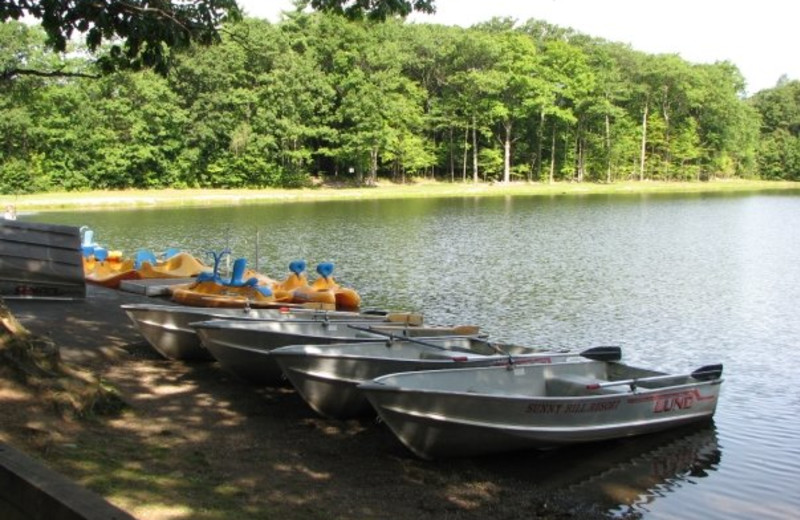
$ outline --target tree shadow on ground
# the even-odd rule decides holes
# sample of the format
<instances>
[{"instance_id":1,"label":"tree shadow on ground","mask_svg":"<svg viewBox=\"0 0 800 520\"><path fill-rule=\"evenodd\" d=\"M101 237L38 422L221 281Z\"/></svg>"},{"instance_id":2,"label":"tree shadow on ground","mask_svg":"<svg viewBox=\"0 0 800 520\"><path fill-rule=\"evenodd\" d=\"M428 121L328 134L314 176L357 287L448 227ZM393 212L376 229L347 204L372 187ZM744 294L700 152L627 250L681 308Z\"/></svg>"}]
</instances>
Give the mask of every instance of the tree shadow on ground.
<instances>
[{"instance_id":1,"label":"tree shadow on ground","mask_svg":"<svg viewBox=\"0 0 800 520\"><path fill-rule=\"evenodd\" d=\"M713 424L659 435L557 450L514 453L466 459L427 462L414 457L385 427L373 418L339 421L318 417L289 386L259 388L244 383L211 362L186 363L164 360L143 341L119 307L121 295L102 292L65 309L10 305L14 313L35 333L48 335L61 346L66 360L93 369L118 389L129 408L116 416L60 424L55 432L40 432L37 441L26 435L24 426L9 427L7 434L66 475L96 491L141 519L360 518L424 519L429 518L601 518L610 514L640 516L634 505L684 479L715 469L720 459ZM0 408L25 404L6 402L0 394ZM46 413L30 404L34 414Z\"/></svg>"}]
</instances>

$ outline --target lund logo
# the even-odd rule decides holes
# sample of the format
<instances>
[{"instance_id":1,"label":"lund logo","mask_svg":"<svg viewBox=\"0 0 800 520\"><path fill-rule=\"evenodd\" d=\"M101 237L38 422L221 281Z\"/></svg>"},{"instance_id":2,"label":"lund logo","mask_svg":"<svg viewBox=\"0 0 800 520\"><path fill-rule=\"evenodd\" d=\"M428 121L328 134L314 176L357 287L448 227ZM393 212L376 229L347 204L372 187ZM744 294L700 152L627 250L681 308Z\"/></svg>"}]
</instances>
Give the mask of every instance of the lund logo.
<instances>
[{"instance_id":1,"label":"lund logo","mask_svg":"<svg viewBox=\"0 0 800 520\"><path fill-rule=\"evenodd\" d=\"M654 404L653 412L656 413L669 412L673 410L691 409L694 399L692 395L684 395L680 396L657 399Z\"/></svg>"},{"instance_id":2,"label":"lund logo","mask_svg":"<svg viewBox=\"0 0 800 520\"><path fill-rule=\"evenodd\" d=\"M714 399L714 395L702 396L698 390L696 389L690 391L681 393L655 396L653 413L661 413L691 408L695 402L710 400Z\"/></svg>"}]
</instances>

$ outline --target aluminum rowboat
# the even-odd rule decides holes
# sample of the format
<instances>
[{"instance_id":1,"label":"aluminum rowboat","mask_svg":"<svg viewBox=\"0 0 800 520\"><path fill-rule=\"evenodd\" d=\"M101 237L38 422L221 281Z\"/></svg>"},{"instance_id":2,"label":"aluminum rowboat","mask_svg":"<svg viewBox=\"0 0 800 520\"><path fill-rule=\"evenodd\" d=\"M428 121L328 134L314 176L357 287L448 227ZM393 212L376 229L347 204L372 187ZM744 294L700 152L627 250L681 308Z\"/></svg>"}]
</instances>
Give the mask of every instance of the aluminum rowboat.
<instances>
[{"instance_id":1,"label":"aluminum rowboat","mask_svg":"<svg viewBox=\"0 0 800 520\"><path fill-rule=\"evenodd\" d=\"M449 337L445 338L408 339L322 345L293 345L272 350L269 354L305 401L319 414L333 419L344 419L376 413L359 388L359 384L383 375L399 372L489 366L523 365L530 363L551 363L584 358L614 360L620 358L620 347L598 347L581 352L569 351L549 351L545 349L490 343L483 339L472 337Z\"/></svg>"},{"instance_id":2,"label":"aluminum rowboat","mask_svg":"<svg viewBox=\"0 0 800 520\"><path fill-rule=\"evenodd\" d=\"M413 326L401 326L371 321L354 322L346 321L255 321L233 320L210 320L192 324L204 346L220 364L225 369L241 378L256 384L269 385L280 384L282 380L280 368L271 356L263 355L263 351L271 351L280 347L299 344L326 344L346 342L364 342L384 339L388 333L393 338L462 335L477 334L477 328L469 326L457 327Z\"/></svg>"},{"instance_id":3,"label":"aluminum rowboat","mask_svg":"<svg viewBox=\"0 0 800 520\"><path fill-rule=\"evenodd\" d=\"M422 318L419 314L379 312L373 313L361 313L307 309L294 307L269 309L239 308L189 307L187 306L144 303L142 304L126 304L121 306L138 330L153 349L166 358L176 360L214 360L213 356L204 348L191 323L215 319L268 320L281 321L297 319L327 321L350 320L402 323L405 319L414 324L421 323Z\"/></svg>"},{"instance_id":4,"label":"aluminum rowboat","mask_svg":"<svg viewBox=\"0 0 800 520\"><path fill-rule=\"evenodd\" d=\"M673 375L612 362L589 361L585 362L518 366L511 369L498 367L412 372L382 376L359 386L393 433L416 455L427 459L556 446L624 437L662 430L713 417L721 383L722 365L709 365L688 374Z\"/></svg>"}]
</instances>

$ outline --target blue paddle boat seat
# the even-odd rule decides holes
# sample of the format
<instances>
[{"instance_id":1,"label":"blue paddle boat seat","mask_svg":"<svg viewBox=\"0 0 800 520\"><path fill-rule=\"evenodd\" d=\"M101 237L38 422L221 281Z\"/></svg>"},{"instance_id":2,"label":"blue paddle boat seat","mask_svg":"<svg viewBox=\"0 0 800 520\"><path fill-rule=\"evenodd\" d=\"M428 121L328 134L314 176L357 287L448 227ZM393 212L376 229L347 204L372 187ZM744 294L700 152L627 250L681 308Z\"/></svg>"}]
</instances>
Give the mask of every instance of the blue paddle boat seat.
<instances>
[{"instance_id":1,"label":"blue paddle boat seat","mask_svg":"<svg viewBox=\"0 0 800 520\"><path fill-rule=\"evenodd\" d=\"M143 263L147 262L154 266L157 264L157 260L156 256L151 250L141 249L136 252L134 259L134 269L140 269Z\"/></svg>"},{"instance_id":2,"label":"blue paddle boat seat","mask_svg":"<svg viewBox=\"0 0 800 520\"><path fill-rule=\"evenodd\" d=\"M180 253L181 253L181 249L172 247L174 248L169 248L164 252L163 256L164 260L167 260Z\"/></svg>"},{"instance_id":3,"label":"blue paddle boat seat","mask_svg":"<svg viewBox=\"0 0 800 520\"><path fill-rule=\"evenodd\" d=\"M234 262L230 281L224 283L225 285L233 287L256 286L258 283L258 278L252 277L245 281L243 277L246 267L246 258L237 258Z\"/></svg>"}]
</instances>

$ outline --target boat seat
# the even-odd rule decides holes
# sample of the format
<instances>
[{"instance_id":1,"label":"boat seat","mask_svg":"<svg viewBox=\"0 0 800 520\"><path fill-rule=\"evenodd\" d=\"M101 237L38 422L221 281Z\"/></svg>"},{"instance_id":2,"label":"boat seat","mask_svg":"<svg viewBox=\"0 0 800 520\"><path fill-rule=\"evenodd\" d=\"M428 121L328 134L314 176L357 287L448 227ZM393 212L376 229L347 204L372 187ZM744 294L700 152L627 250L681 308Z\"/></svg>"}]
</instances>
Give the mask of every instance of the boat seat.
<instances>
[{"instance_id":1,"label":"boat seat","mask_svg":"<svg viewBox=\"0 0 800 520\"><path fill-rule=\"evenodd\" d=\"M157 265L157 259L155 254L149 250L143 249L137 251L134 258L134 269L140 269L143 263L146 262L153 266Z\"/></svg>"},{"instance_id":2,"label":"boat seat","mask_svg":"<svg viewBox=\"0 0 800 520\"><path fill-rule=\"evenodd\" d=\"M255 278L250 278L248 281L249 286L253 287L262 295L266 297L273 296L273 292L269 287L257 285L258 280ZM255 283L249 283L254 282Z\"/></svg>"},{"instance_id":3,"label":"boat seat","mask_svg":"<svg viewBox=\"0 0 800 520\"><path fill-rule=\"evenodd\" d=\"M425 360L425 359L436 360L451 360L458 359L462 360L473 359L485 359L486 356L474 353L454 350L443 350L441 351L424 351L420 352L419 358Z\"/></svg>"},{"instance_id":4,"label":"boat seat","mask_svg":"<svg viewBox=\"0 0 800 520\"><path fill-rule=\"evenodd\" d=\"M690 383L686 376L675 375L674 377L661 379L653 381L637 381L635 385L639 388L648 389L655 389Z\"/></svg>"},{"instance_id":5,"label":"boat seat","mask_svg":"<svg viewBox=\"0 0 800 520\"><path fill-rule=\"evenodd\" d=\"M95 247L98 245L94 241L93 237L94 231L88 228L80 228L83 232L83 238L81 246L85 246Z\"/></svg>"},{"instance_id":6,"label":"boat seat","mask_svg":"<svg viewBox=\"0 0 800 520\"><path fill-rule=\"evenodd\" d=\"M203 282L212 281L218 283L222 283L219 277L216 273L208 272L201 272L196 276L195 280L198 282Z\"/></svg>"},{"instance_id":7,"label":"boat seat","mask_svg":"<svg viewBox=\"0 0 800 520\"><path fill-rule=\"evenodd\" d=\"M246 268L246 258L237 258L234 262L230 281L224 282L224 285L232 287L252 287L258 285L258 278L252 277L244 281L243 278Z\"/></svg>"},{"instance_id":8,"label":"boat seat","mask_svg":"<svg viewBox=\"0 0 800 520\"><path fill-rule=\"evenodd\" d=\"M325 279L330 278L334 270L334 264L331 262L322 262L317 265L316 270L319 275Z\"/></svg>"},{"instance_id":9,"label":"boat seat","mask_svg":"<svg viewBox=\"0 0 800 520\"><path fill-rule=\"evenodd\" d=\"M615 394L628 393L629 387L624 385L589 389L589 385L608 382L592 376L579 374L560 374L560 375L548 378L546 382L546 390L548 396L585 396Z\"/></svg>"},{"instance_id":10,"label":"boat seat","mask_svg":"<svg viewBox=\"0 0 800 520\"><path fill-rule=\"evenodd\" d=\"M290 262L289 267L290 272L294 273L299 276L306 270L307 263L303 260L297 260Z\"/></svg>"}]
</instances>

